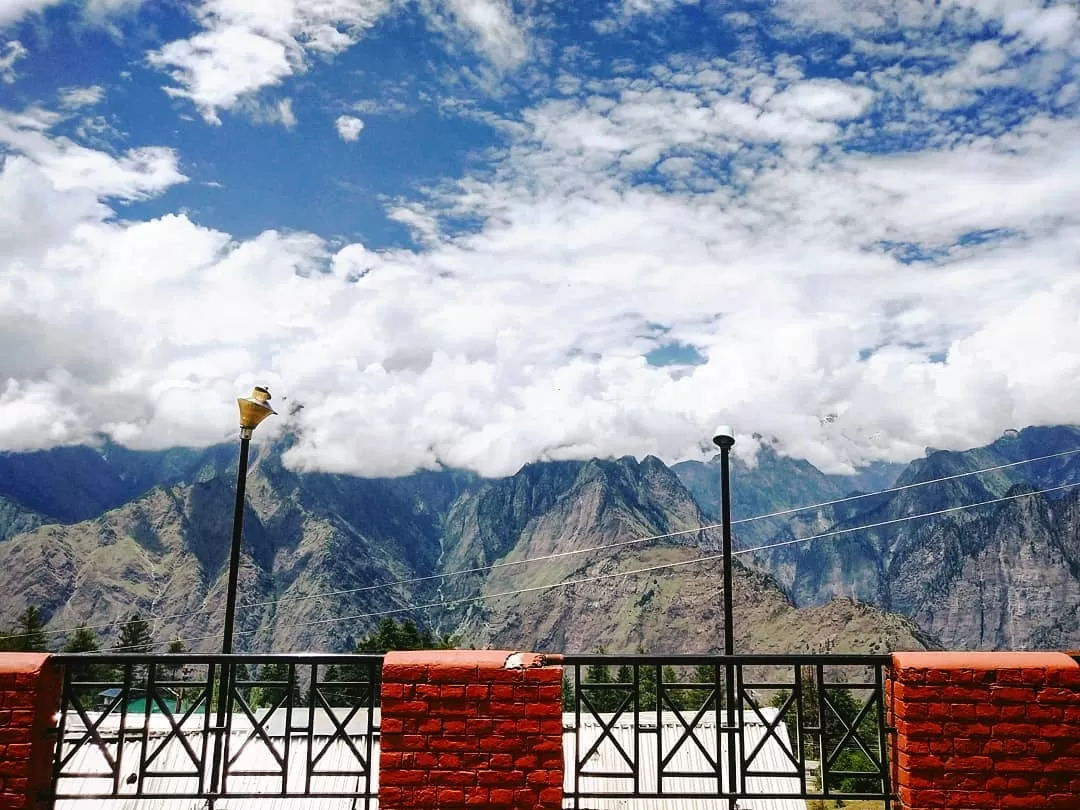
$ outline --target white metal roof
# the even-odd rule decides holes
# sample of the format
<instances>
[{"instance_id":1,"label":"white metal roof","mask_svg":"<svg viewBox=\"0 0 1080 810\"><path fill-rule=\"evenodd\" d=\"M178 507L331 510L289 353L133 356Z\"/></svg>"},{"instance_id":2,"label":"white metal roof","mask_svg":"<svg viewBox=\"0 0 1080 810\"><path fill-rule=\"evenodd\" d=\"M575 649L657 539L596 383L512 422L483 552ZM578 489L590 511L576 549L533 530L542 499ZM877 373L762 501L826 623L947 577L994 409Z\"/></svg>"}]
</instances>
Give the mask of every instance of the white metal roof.
<instances>
[{"instance_id":1,"label":"white metal roof","mask_svg":"<svg viewBox=\"0 0 1080 810\"><path fill-rule=\"evenodd\" d=\"M223 799L217 803L220 810L363 810L364 799L281 797L281 777L232 775L227 785L230 793L247 792L264 794L257 799ZM100 800L84 799L56 801L56 810L205 810L206 800L171 800L134 797L136 785L125 780L138 770L142 747L141 734L135 733L123 747L121 798ZM581 799L577 806L583 810L727 810L727 800L707 796L716 789L716 778L664 778L665 791L703 794L700 798L637 799L633 798ZM791 773L792 777L748 778L749 791L797 794L800 786L794 767L775 739L767 738L755 758L753 769ZM657 739L665 756L677 745L684 729L674 716L665 712L661 734L639 733L639 787L642 792L656 791ZM324 711L315 711L314 753L330 746L316 767L320 770L356 770L359 766L351 750L340 739L331 741L334 725ZM581 730L573 732L574 714L564 714L565 790L574 787L574 761L599 738L601 730L596 718L583 715ZM272 770L279 765L261 737L252 740L234 765L233 770ZM301 733L290 738L288 788L293 791L303 790L308 739ZM150 767L154 771L191 771L195 768L182 743L174 737ZM585 770L629 773L629 767L610 740L605 740L588 762ZM684 740L666 769L684 771L709 771L708 761L692 740ZM63 770L74 773L105 772L108 766L97 747L85 744ZM740 800L739 810L806 810L806 801L796 797ZM345 793L364 789L357 776L313 776L312 790ZM147 777L144 790L154 793L193 791L197 783L192 777ZM111 781L82 778L64 778L59 787L63 794L88 794L109 792ZM620 792L632 790L632 781L583 776L577 781L581 791ZM695 728L695 735L714 759L716 757L716 718L707 714ZM626 751L633 756L633 714L621 716L612 733ZM148 733L151 752L171 729L167 716L151 714ZM284 753L284 712L278 711L266 726L269 738L280 755ZM357 747L366 756L363 740L368 714L362 709L347 724L349 735L358 736ZM245 716L235 715L230 745L233 755L252 727ZM184 725L185 735L198 755L203 717L195 714ZM765 735L764 725L746 715L745 738L752 750ZM378 791L378 736L372 745L372 792ZM641 713L638 718L642 728L656 728L655 713ZM306 725L309 719L307 708L294 711L293 725ZM126 729L142 729L143 716L127 716ZM102 724L101 731L115 733L118 719L114 714ZM776 732L787 746L786 727L780 722ZM720 754L726 764L726 735L722 735ZM345 720L349 710L334 710L339 723ZM66 737L79 728L69 720ZM573 799L565 799L564 807L574 807ZM775 708L762 711L769 720ZM606 724L611 722L611 715L600 715ZM377 800L371 799L367 807L377 808Z\"/></svg>"},{"instance_id":2,"label":"white metal roof","mask_svg":"<svg viewBox=\"0 0 1080 810\"><path fill-rule=\"evenodd\" d=\"M792 777L747 777L747 792L795 794L792 798L741 799L738 804L739 810L807 810L806 800L798 797L801 785L793 764L777 741L766 734L765 727L755 715L746 714L744 736L749 753L765 740L751 763L750 771L788 772ZM692 739L681 740L686 729L671 712L664 712L661 733L638 733L639 792L657 792L658 752L656 743L660 741L662 756L675 752L665 767L666 771L697 772L712 771L709 761ZM700 798L662 798L658 799L618 798L580 799L577 806L583 810L728 810L728 800L708 795L717 791L717 778L699 777L664 777L663 791L702 794ZM576 735L573 730L574 714L566 714L564 718L564 756L566 764L564 790L574 788L574 759L587 753L603 732L596 717L582 715L582 726ZM632 774L632 769L610 739L606 737L582 769L588 771ZM633 792L633 779L612 779L582 775L577 781L580 792ZM714 760L717 753L717 725L714 713L707 713L694 727L694 736ZM612 735L630 757L634 757L634 717L632 713L621 715L612 729ZM656 729L656 712L640 712L638 722L642 728ZM721 734L720 747L721 765L726 771L728 734ZM776 732L785 746L790 746L785 725L779 722ZM774 707L760 710L767 721L773 721L777 712ZM606 726L611 723L612 715L600 716ZM688 724L694 719L688 712L684 718ZM564 806L573 807L573 801L566 800Z\"/></svg>"},{"instance_id":3,"label":"white metal roof","mask_svg":"<svg viewBox=\"0 0 1080 810\"><path fill-rule=\"evenodd\" d=\"M144 744L139 733L146 719L140 715L129 715L124 723L129 735L122 752L120 798L57 800L55 810L205 810L206 799L175 799L135 798L137 774ZM230 793L262 793L258 799L222 799L215 805L222 810L356 810L364 808L364 799L281 796L282 781L280 776L229 776L227 787ZM320 709L315 714L311 756L316 757L325 749L315 768L319 771L358 771L360 766L352 750L341 739L332 739L335 723ZM262 737L255 736L238 756L231 769L238 771L269 771L280 767ZM182 742L174 736L150 765L150 772L193 772L197 769ZM289 742L287 789L293 792L304 790L308 743L306 735L294 733ZM96 746L85 743L63 770L68 773L107 773L107 761ZM311 791L330 793L352 793L364 790L364 777L355 775L312 776ZM146 777L143 788L145 793L196 792L198 784L196 777ZM111 791L111 779L62 778L57 791L65 795L105 793ZM148 750L153 753L171 730L168 717L157 713L149 715ZM233 715L229 758L235 757L254 726L245 715ZM277 711L266 724L267 735L278 754L285 758L284 711ZM361 755L367 757L365 738L367 711L359 710L345 726ZM191 716L182 728L197 757L201 758L203 714ZM377 735L371 749L371 792L377 792L379 752ZM113 714L102 723L100 731L115 738L119 717ZM308 708L294 710L293 726L307 725L309 719ZM81 726L69 720L64 738L79 737ZM338 723L344 723L351 710L334 710ZM371 799L368 807L377 808L377 800ZM375 710L375 724L379 723L379 711ZM209 783L209 767L204 785ZM261 720L266 711L257 713Z\"/></svg>"}]
</instances>

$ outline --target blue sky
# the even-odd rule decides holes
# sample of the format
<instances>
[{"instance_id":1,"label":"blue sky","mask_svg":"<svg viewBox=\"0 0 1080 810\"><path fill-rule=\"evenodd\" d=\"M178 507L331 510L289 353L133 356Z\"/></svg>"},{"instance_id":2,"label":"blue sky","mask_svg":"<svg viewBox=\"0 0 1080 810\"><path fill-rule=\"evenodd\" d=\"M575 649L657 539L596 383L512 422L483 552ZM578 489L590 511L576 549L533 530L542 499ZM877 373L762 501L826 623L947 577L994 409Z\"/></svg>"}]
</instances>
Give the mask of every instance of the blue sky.
<instances>
[{"instance_id":1,"label":"blue sky","mask_svg":"<svg viewBox=\"0 0 1080 810\"><path fill-rule=\"evenodd\" d=\"M443 463L502 474L534 459L656 453L669 460L698 454L714 420L774 438L782 449L838 472L878 459L905 460L923 448L978 445L1012 426L1077 421L1068 385L1080 375L1077 196L1080 192L1080 41L1076 3L1033 0L844 0L749 2L638 0L568 4L531 0L189 0L0 0L0 301L0 449L21 450L108 437L136 446L209 443L229 434L231 398L257 380L306 407L294 425L303 435L290 460L303 467L388 475Z\"/></svg>"}]
</instances>

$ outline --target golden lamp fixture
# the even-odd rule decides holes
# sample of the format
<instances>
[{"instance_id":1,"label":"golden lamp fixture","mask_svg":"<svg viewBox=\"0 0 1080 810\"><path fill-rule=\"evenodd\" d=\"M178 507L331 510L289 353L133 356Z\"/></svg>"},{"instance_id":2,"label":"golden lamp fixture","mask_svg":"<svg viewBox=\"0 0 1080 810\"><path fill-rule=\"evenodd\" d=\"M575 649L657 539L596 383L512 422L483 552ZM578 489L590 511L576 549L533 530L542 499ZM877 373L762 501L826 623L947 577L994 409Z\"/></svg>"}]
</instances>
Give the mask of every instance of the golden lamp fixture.
<instances>
[{"instance_id":1,"label":"golden lamp fixture","mask_svg":"<svg viewBox=\"0 0 1080 810\"><path fill-rule=\"evenodd\" d=\"M253 389L251 396L237 399L240 415L241 437L250 439L255 428L268 417L277 414L268 403L271 398L270 392L264 387L257 387Z\"/></svg>"}]
</instances>

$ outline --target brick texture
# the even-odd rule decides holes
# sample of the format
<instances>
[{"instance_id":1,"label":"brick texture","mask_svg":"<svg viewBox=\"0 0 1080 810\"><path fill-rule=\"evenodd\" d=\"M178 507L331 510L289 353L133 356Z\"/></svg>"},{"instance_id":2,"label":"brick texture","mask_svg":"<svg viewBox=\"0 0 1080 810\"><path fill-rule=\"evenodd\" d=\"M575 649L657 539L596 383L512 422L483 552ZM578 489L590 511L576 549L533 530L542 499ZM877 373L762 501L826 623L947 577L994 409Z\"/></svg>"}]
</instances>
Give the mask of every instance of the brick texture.
<instances>
[{"instance_id":1,"label":"brick texture","mask_svg":"<svg viewBox=\"0 0 1080 810\"><path fill-rule=\"evenodd\" d=\"M886 688L889 721L896 729L892 771L902 810L949 808L956 810L998 810L1002 808L1037 808L1041 810L1077 810L1080 806L1080 666L1068 655L1053 653L897 653Z\"/></svg>"},{"instance_id":2,"label":"brick texture","mask_svg":"<svg viewBox=\"0 0 1080 810\"><path fill-rule=\"evenodd\" d=\"M496 651L421 651L388 653L382 670L379 800L381 810L410 810L414 808L526 808L533 810L555 810L562 805L563 766L561 693L562 667L538 665L537 657L525 655L510 663L524 662L523 666L507 666L512 653Z\"/></svg>"},{"instance_id":3,"label":"brick texture","mask_svg":"<svg viewBox=\"0 0 1080 810\"><path fill-rule=\"evenodd\" d=\"M50 805L52 761L55 739L53 732L55 714L60 711L61 679L59 668L50 663L49 655L35 654L3 653L0 657L0 810L46 810Z\"/></svg>"}]
</instances>

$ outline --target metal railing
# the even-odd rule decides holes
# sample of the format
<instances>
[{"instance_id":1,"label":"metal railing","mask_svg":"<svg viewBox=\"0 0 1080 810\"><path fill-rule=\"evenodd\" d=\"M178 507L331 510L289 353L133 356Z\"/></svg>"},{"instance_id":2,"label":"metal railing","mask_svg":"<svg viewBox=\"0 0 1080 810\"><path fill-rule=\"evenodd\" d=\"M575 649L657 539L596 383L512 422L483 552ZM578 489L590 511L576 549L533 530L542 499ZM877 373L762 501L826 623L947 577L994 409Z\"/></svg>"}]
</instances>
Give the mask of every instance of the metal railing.
<instances>
[{"instance_id":1,"label":"metal railing","mask_svg":"<svg viewBox=\"0 0 1080 810\"><path fill-rule=\"evenodd\" d=\"M634 806L634 799L727 799L719 806L738 807L738 799L770 799L769 807L804 807L807 799L879 800L886 809L893 805L889 753L892 730L886 724L884 684L891 656L831 655L808 656L634 656L578 655L564 657L564 722L568 762L563 794L574 808Z\"/></svg>"},{"instance_id":2,"label":"metal railing","mask_svg":"<svg viewBox=\"0 0 1080 810\"><path fill-rule=\"evenodd\" d=\"M188 799L249 798L270 796L349 799L349 807L366 807L377 795L377 758L374 754L379 725L378 704L381 655L114 655L57 655L65 673L53 774L53 802L86 799Z\"/></svg>"}]
</instances>

